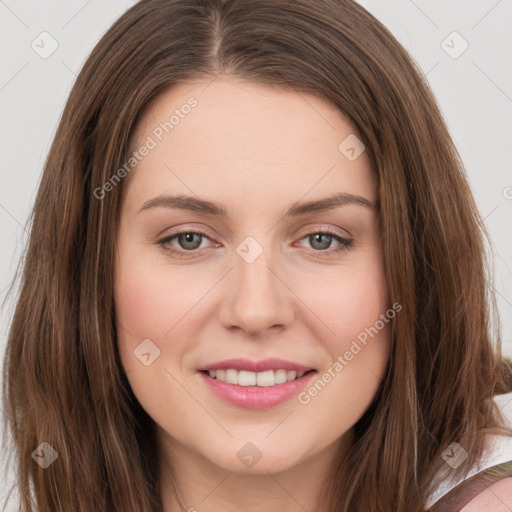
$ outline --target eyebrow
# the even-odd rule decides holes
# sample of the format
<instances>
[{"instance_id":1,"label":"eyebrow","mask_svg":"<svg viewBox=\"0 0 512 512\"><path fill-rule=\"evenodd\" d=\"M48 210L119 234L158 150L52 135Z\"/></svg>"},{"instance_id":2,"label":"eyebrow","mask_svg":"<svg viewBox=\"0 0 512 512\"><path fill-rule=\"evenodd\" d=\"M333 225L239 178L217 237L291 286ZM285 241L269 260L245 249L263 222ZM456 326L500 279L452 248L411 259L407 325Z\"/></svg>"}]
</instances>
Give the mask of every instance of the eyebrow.
<instances>
[{"instance_id":1,"label":"eyebrow","mask_svg":"<svg viewBox=\"0 0 512 512\"><path fill-rule=\"evenodd\" d=\"M183 209L217 217L224 218L228 217L228 213L226 207L218 203L191 196L179 195L177 196L158 196L145 202L139 212L158 207ZM293 204L283 217L297 217L317 212L328 211L338 207L353 204L369 208L373 210L377 210L376 205L365 197L347 193L340 193L321 199Z\"/></svg>"}]
</instances>

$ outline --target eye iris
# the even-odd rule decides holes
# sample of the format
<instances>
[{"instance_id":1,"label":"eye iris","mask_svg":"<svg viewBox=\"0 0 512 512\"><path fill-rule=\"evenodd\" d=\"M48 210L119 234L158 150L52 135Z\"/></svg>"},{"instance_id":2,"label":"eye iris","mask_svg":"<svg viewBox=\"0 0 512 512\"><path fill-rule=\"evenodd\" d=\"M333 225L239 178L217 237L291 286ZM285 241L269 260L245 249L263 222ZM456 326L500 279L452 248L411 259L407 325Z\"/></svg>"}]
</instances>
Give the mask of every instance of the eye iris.
<instances>
[{"instance_id":1,"label":"eye iris","mask_svg":"<svg viewBox=\"0 0 512 512\"><path fill-rule=\"evenodd\" d=\"M200 246L201 236L200 234L196 233L188 232L190 233L183 233L178 235L178 239L179 243L182 248L192 250L196 249ZM199 241L199 244L195 243L193 241L193 237L197 237L197 238L196 242ZM191 246L187 244L192 244L192 246Z\"/></svg>"},{"instance_id":2,"label":"eye iris","mask_svg":"<svg viewBox=\"0 0 512 512\"><path fill-rule=\"evenodd\" d=\"M316 248L321 250L329 248L332 236L333 235L318 233L311 236L310 235L310 240L312 243L312 247ZM327 241L326 243L324 239L324 244L320 243L321 247L315 247L315 243L318 242L316 241L323 238L328 240Z\"/></svg>"}]
</instances>

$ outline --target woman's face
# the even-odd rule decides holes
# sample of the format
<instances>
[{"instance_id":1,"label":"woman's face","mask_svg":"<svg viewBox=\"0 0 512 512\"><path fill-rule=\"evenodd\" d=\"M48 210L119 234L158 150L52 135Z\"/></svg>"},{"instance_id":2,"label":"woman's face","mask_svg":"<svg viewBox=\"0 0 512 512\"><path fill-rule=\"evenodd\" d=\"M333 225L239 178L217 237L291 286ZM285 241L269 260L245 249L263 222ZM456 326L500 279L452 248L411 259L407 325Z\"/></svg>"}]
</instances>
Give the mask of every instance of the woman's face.
<instances>
[{"instance_id":1,"label":"woman's face","mask_svg":"<svg viewBox=\"0 0 512 512\"><path fill-rule=\"evenodd\" d=\"M386 368L390 344L390 319L395 313L389 303L376 210L377 186L368 157L349 122L331 105L313 96L222 78L182 83L159 97L140 120L133 143L137 165L130 173L124 190L115 274L115 298L119 349L124 370L138 401L156 423L164 453L188 453L206 464L238 472L275 472L288 469L317 455L334 453L335 444L350 440L351 429L373 400ZM204 370L216 367L215 380Z\"/></svg>"}]
</instances>

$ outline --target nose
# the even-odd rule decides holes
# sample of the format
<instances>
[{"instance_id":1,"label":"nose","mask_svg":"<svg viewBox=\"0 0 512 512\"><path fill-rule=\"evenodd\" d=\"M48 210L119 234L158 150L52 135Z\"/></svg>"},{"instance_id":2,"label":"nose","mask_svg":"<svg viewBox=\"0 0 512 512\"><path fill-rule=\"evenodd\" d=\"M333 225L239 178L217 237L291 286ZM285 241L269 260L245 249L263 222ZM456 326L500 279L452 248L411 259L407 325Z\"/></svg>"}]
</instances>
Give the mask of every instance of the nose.
<instances>
[{"instance_id":1,"label":"nose","mask_svg":"<svg viewBox=\"0 0 512 512\"><path fill-rule=\"evenodd\" d=\"M236 328L241 329L249 336L253 337L264 334L271 328L283 327L288 325L293 321L294 315L293 299L294 295L288 284L281 265L277 264L269 249L265 248L261 254L253 261L244 259L238 252L233 253L233 268L225 278L223 299L221 299L220 320L225 327L232 330Z\"/></svg>"}]
</instances>

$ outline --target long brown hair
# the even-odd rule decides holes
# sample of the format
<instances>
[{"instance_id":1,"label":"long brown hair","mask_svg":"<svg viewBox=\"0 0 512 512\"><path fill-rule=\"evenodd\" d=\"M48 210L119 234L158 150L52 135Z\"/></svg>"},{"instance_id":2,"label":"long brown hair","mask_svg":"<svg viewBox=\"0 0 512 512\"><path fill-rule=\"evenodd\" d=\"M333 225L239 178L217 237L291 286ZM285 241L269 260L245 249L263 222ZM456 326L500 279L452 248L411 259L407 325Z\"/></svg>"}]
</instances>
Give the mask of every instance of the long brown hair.
<instances>
[{"instance_id":1,"label":"long brown hair","mask_svg":"<svg viewBox=\"0 0 512 512\"><path fill-rule=\"evenodd\" d=\"M213 78L220 74L316 95L335 105L353 124L364 143L379 183L380 219L386 274L391 301L401 303L403 310L392 321L392 348L387 372L375 399L355 428L355 441L347 459L336 461L326 485L324 510L330 512L395 511L418 512L422 510L436 471L445 466L440 453L454 441L467 450L468 458L454 473L464 473L481 456L485 435L505 423L491 397L511 388L509 365L507 373L501 359L498 328L491 315L495 305L485 244L487 237L464 173L463 166L421 70L383 25L352 0L142 0L126 12L106 33L88 58L71 92L48 156L31 218L31 229L4 364L3 396L17 464L17 487L24 510L49 511L155 512L161 510L156 459L157 453L153 424L132 393L118 357L113 289L113 268L123 179L101 200L94 193L126 162L136 123L151 100L175 84L191 78ZM45 441L59 454L57 460L44 470L30 455Z\"/></svg>"}]
</instances>

